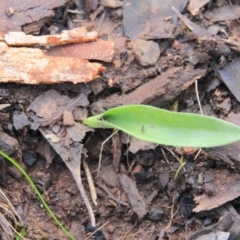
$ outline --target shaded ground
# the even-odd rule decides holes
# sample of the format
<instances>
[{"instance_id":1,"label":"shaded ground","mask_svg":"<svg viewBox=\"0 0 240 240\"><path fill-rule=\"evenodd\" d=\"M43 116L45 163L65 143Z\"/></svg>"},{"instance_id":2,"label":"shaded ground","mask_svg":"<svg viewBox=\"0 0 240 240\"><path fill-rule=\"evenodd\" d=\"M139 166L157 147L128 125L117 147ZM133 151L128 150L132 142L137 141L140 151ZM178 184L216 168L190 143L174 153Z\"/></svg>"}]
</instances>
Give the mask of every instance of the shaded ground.
<instances>
[{"instance_id":1,"label":"shaded ground","mask_svg":"<svg viewBox=\"0 0 240 240\"><path fill-rule=\"evenodd\" d=\"M198 24L193 27L177 19L169 4L163 4L164 15L155 4L149 11L142 12L141 7L146 6L146 1L132 1L129 6L127 1L99 1L87 1L84 5L80 0L54 10L54 16L41 24L39 35L58 33L64 28L83 26L99 33L99 38L115 43L114 57L111 61L101 62L107 68L98 79L88 83L64 83L57 85L21 85L13 83L0 83L0 103L11 105L0 111L1 126L0 137L0 147L20 162L33 179L51 208L66 227L78 239L86 239L89 233L89 216L72 175L58 154L51 158L51 150L38 147L44 144L50 147L38 129L33 129L29 123L36 120L35 112L28 109L33 100L50 90L55 90L59 95L74 98L83 93L90 102L80 106L78 110L92 115L115 106L139 103L148 104L175 111L200 113L194 82L198 80L199 97L205 115L214 116L239 124L240 100L238 72L238 26L237 17L238 1L232 2L233 8L223 1L210 1L196 13L184 0L177 8L193 23ZM204 149L198 154L198 150L185 148L177 148L144 144L119 133L106 143L103 149L100 177L97 178L98 161L102 142L113 133L109 130L97 130L93 132L88 132L82 142L87 151L85 156L95 181L98 195L97 206L92 203L98 227L104 225L102 229L105 239L195 239L206 234L231 234L222 239L239 239L238 220L240 188L238 175L240 167L239 143L217 149ZM26 181L16 169L2 159L1 176L1 187L17 210L28 230L28 239L67 239L50 218ZM84 187L90 200L89 189L84 171L81 172ZM175 179L182 155L186 164ZM66 10L85 10L86 15L77 15ZM64 132L65 128L60 120L54 125ZM25 33L38 33L36 28L31 32L24 21ZM171 14L173 23L165 19ZM24 112L28 119L18 117ZM211 36L205 33L207 29L212 31ZM104 239L95 235L92 239ZM223 215L222 222L216 224ZM196 26L202 27L200 33ZM47 125L46 129L50 131L51 127ZM227 36L230 43L226 44ZM78 115L74 113L75 121Z\"/></svg>"}]
</instances>

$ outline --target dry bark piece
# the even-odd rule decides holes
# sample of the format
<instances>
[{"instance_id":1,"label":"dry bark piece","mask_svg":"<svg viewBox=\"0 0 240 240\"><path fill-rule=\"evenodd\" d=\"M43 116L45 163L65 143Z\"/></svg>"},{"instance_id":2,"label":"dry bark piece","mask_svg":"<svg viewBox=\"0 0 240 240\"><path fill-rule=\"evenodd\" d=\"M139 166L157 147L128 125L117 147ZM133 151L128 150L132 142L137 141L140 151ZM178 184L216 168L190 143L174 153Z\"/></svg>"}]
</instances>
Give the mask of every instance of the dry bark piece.
<instances>
[{"instance_id":1,"label":"dry bark piece","mask_svg":"<svg viewBox=\"0 0 240 240\"><path fill-rule=\"evenodd\" d=\"M148 103L152 103L158 105L161 103L172 100L184 90L186 89L198 79L202 78L206 73L206 69L194 69L191 67L186 67L185 69L181 67L176 67L168 70L147 83L143 84L135 90L130 93L121 96L114 94L107 98L92 104L92 113L95 114L99 113L106 109L121 105L126 105Z\"/></svg>"},{"instance_id":2,"label":"dry bark piece","mask_svg":"<svg viewBox=\"0 0 240 240\"><path fill-rule=\"evenodd\" d=\"M91 63L86 60L81 60L76 58L64 57L58 57L58 58L45 55L42 50L34 48L35 49L27 48L13 48L8 47L4 42L0 42L0 68L5 70L0 72L0 82L14 82L28 84L35 84L46 83L50 84L64 82L71 82L76 83L93 81L92 80L99 77L99 73L105 70L105 69L101 64L97 63Z\"/></svg>"},{"instance_id":3,"label":"dry bark piece","mask_svg":"<svg viewBox=\"0 0 240 240\"><path fill-rule=\"evenodd\" d=\"M0 112L3 108L4 109L8 107L12 105L10 104L0 104Z\"/></svg>"},{"instance_id":4,"label":"dry bark piece","mask_svg":"<svg viewBox=\"0 0 240 240\"><path fill-rule=\"evenodd\" d=\"M119 177L121 183L123 188L127 195L132 206L133 210L138 216L139 218L143 218L148 212L148 206L146 202L142 196L140 194L136 186L136 183L130 178L126 175L124 174L120 174Z\"/></svg>"},{"instance_id":5,"label":"dry bark piece","mask_svg":"<svg viewBox=\"0 0 240 240\"><path fill-rule=\"evenodd\" d=\"M107 41L100 39L96 41L87 43L82 43L69 45L58 47L51 48L51 49L47 51L47 55L52 56L71 57L90 60L91 59L107 62L111 62L113 60L114 50L114 46L113 42Z\"/></svg>"},{"instance_id":6,"label":"dry bark piece","mask_svg":"<svg viewBox=\"0 0 240 240\"><path fill-rule=\"evenodd\" d=\"M121 159L121 142L120 137L118 131L117 133L113 135L112 139L113 155L113 165L116 172L119 172L119 166Z\"/></svg>"},{"instance_id":7,"label":"dry bark piece","mask_svg":"<svg viewBox=\"0 0 240 240\"><path fill-rule=\"evenodd\" d=\"M94 32L89 32L85 29L87 28L80 27L82 28L75 28L71 30L64 30L60 33L62 34L53 35L37 36L27 35L23 32L10 32L4 35L3 39L7 44L9 46L25 47L38 46L53 46L69 44L74 43L81 43L94 41L96 40L98 36L97 32L93 31Z\"/></svg>"},{"instance_id":8,"label":"dry bark piece","mask_svg":"<svg viewBox=\"0 0 240 240\"><path fill-rule=\"evenodd\" d=\"M20 1L11 0L7 1L0 1L0 17L1 21L0 28L0 33L6 33L10 31L22 31L22 26L25 25L32 24L32 28L35 33L39 31L41 27L45 24L47 18L53 17L54 13L53 9L63 6L69 1L67 0L38 0ZM14 9L14 13L10 18L6 13L6 9L10 8Z\"/></svg>"},{"instance_id":9,"label":"dry bark piece","mask_svg":"<svg viewBox=\"0 0 240 240\"><path fill-rule=\"evenodd\" d=\"M214 196L209 196L205 194L195 197L194 201L199 205L192 211L196 212L207 211L215 208L235 199L240 196L240 178L239 174L234 173L236 174L230 173L226 168L225 170L221 169L220 171L215 171L215 179L214 181L215 185L215 189Z\"/></svg>"},{"instance_id":10,"label":"dry bark piece","mask_svg":"<svg viewBox=\"0 0 240 240\"><path fill-rule=\"evenodd\" d=\"M10 155L16 152L19 148L19 144L17 140L4 132L3 131L1 127L0 129L0 149L5 153L9 155Z\"/></svg>"}]
</instances>

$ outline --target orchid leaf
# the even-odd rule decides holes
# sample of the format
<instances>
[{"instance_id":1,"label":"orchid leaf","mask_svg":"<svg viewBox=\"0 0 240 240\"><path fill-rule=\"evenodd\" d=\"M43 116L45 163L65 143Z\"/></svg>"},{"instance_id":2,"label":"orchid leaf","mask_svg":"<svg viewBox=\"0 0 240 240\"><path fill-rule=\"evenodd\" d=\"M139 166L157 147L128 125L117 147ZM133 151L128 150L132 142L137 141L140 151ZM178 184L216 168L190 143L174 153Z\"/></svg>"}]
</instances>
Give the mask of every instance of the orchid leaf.
<instances>
[{"instance_id":1,"label":"orchid leaf","mask_svg":"<svg viewBox=\"0 0 240 240\"><path fill-rule=\"evenodd\" d=\"M226 121L212 117L197 114L173 112L146 105L130 105L110 109L101 114L87 118L82 122L91 128L112 128L121 130L133 136L143 140L165 145L193 147L215 147L230 144L240 140L240 127Z\"/></svg>"}]
</instances>

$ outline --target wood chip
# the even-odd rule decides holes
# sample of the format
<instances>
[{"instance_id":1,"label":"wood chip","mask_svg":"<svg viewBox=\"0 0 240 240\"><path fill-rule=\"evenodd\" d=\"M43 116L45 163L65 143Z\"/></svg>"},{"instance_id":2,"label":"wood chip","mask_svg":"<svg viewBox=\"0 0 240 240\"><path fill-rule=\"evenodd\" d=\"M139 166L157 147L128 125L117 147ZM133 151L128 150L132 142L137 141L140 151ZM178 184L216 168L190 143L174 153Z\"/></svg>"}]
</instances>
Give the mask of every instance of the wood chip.
<instances>
[{"instance_id":1,"label":"wood chip","mask_svg":"<svg viewBox=\"0 0 240 240\"><path fill-rule=\"evenodd\" d=\"M8 47L4 42L0 42L0 68L5 70L0 72L0 82L14 82L28 84L35 84L46 83L50 84L64 82L71 82L76 83L93 81L92 80L99 77L99 73L105 70L105 67L98 63L91 63L86 60L81 60L76 58L64 57L53 57L45 55L42 50L34 48L20 48Z\"/></svg>"},{"instance_id":2,"label":"wood chip","mask_svg":"<svg viewBox=\"0 0 240 240\"><path fill-rule=\"evenodd\" d=\"M105 99L101 99L96 103L92 103L92 113L95 114L102 112L102 109L108 109L117 106L121 105L142 104L151 103L154 105L161 105L161 103L172 100L184 90L186 89L198 79L202 78L206 73L206 69L193 69L190 67L186 67L185 69L181 67L176 67L170 69L148 82L142 85L135 90L130 93L123 95L114 94Z\"/></svg>"},{"instance_id":3,"label":"wood chip","mask_svg":"<svg viewBox=\"0 0 240 240\"><path fill-rule=\"evenodd\" d=\"M47 55L52 56L60 56L73 57L83 59L92 60L90 59L97 60L106 62L110 62L113 60L114 50L114 43L110 41L106 41L101 39L98 39L97 41L85 43L74 44L58 47L53 48L49 50L48 49Z\"/></svg>"},{"instance_id":4,"label":"wood chip","mask_svg":"<svg viewBox=\"0 0 240 240\"><path fill-rule=\"evenodd\" d=\"M19 47L24 46L24 47L39 46L52 46L69 44L74 43L82 43L86 42L95 41L96 40L98 36L97 32L93 31L94 32L87 32L86 28L80 27L82 28L75 28L71 30L65 30L60 33L62 34L53 35L37 36L27 35L23 32L8 32L10 33L4 35L3 39L8 46L15 46Z\"/></svg>"},{"instance_id":5,"label":"wood chip","mask_svg":"<svg viewBox=\"0 0 240 240\"><path fill-rule=\"evenodd\" d=\"M121 143L119 134L117 131L117 133L113 135L112 139L113 155L113 165L116 172L119 172L119 166L121 159Z\"/></svg>"}]
</instances>

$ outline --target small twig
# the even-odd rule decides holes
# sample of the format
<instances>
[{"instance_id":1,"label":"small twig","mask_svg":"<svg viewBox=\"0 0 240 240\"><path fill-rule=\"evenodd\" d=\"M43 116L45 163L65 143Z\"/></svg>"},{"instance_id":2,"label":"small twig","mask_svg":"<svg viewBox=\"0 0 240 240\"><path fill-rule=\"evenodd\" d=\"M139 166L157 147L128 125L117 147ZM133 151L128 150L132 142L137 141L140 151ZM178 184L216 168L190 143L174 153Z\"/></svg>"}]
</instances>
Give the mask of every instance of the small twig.
<instances>
[{"instance_id":1,"label":"small twig","mask_svg":"<svg viewBox=\"0 0 240 240\"><path fill-rule=\"evenodd\" d=\"M72 22L77 23L81 22L80 23L82 22L86 22L88 20L83 20L73 19Z\"/></svg>"},{"instance_id":2,"label":"small twig","mask_svg":"<svg viewBox=\"0 0 240 240\"><path fill-rule=\"evenodd\" d=\"M135 158L129 166L129 161L128 164L128 173L130 173L131 172L134 165L136 161Z\"/></svg>"},{"instance_id":3,"label":"small twig","mask_svg":"<svg viewBox=\"0 0 240 240\"><path fill-rule=\"evenodd\" d=\"M98 170L97 177L99 177L101 164L102 158L102 154L103 148L105 144L108 140L112 138L113 135L119 131L118 129L116 130L105 140L103 142L101 145L100 154L99 155L99 159Z\"/></svg>"},{"instance_id":4,"label":"small twig","mask_svg":"<svg viewBox=\"0 0 240 240\"><path fill-rule=\"evenodd\" d=\"M161 151L164 157L165 161L169 164L169 161L166 155L164 150L163 149L162 147L161 150Z\"/></svg>"},{"instance_id":5,"label":"small twig","mask_svg":"<svg viewBox=\"0 0 240 240\"><path fill-rule=\"evenodd\" d=\"M77 185L84 202L86 206L90 217L91 224L94 228L96 226L96 222L94 214L90 203L83 186L80 172L81 170L81 163L78 170L76 172L76 169L74 170L71 169L71 165L69 168L69 165L66 163L67 166L71 172L75 181Z\"/></svg>"},{"instance_id":6,"label":"small twig","mask_svg":"<svg viewBox=\"0 0 240 240\"><path fill-rule=\"evenodd\" d=\"M201 152L202 149L200 148L197 153L193 160L195 161L198 157Z\"/></svg>"},{"instance_id":7,"label":"small twig","mask_svg":"<svg viewBox=\"0 0 240 240\"><path fill-rule=\"evenodd\" d=\"M171 218L170 216L170 221L168 225L167 225L165 229L166 229L166 231L171 227L172 223L172 221L175 215L177 214L178 210L174 213L175 199L175 190L173 196L172 201L173 203L172 204L170 214Z\"/></svg>"},{"instance_id":8,"label":"small twig","mask_svg":"<svg viewBox=\"0 0 240 240\"><path fill-rule=\"evenodd\" d=\"M7 227L5 224L4 227L1 223L1 227L5 230L6 233L6 229L4 229L9 227L19 238L19 239L24 240L26 240L26 238L25 238L18 232L17 231L8 221L0 212L0 218L3 218L1 220L5 219L3 220L7 223ZM9 237L8 235L7 237ZM1 222L2 224L2 221Z\"/></svg>"},{"instance_id":9,"label":"small twig","mask_svg":"<svg viewBox=\"0 0 240 240\"><path fill-rule=\"evenodd\" d=\"M240 22L238 17L237 16L237 15L233 7L231 0L229 0L229 4L231 7L234 14L236 18L238 23Z\"/></svg>"},{"instance_id":10,"label":"small twig","mask_svg":"<svg viewBox=\"0 0 240 240\"><path fill-rule=\"evenodd\" d=\"M6 202L13 212L17 217L21 224L22 224L22 222L21 218L15 209L12 204L9 200L5 194L1 189L0 187L0 192L2 196ZM14 217L15 219L15 216Z\"/></svg>"},{"instance_id":11,"label":"small twig","mask_svg":"<svg viewBox=\"0 0 240 240\"><path fill-rule=\"evenodd\" d=\"M0 208L4 209L5 211L11 215L15 223L16 221L17 223L17 220L13 212L11 212L5 205L4 207L5 203L3 206L3 203L1 203L0 206Z\"/></svg>"},{"instance_id":12,"label":"small twig","mask_svg":"<svg viewBox=\"0 0 240 240\"><path fill-rule=\"evenodd\" d=\"M195 84L195 89L197 101L198 102L199 108L201 115L203 115L203 112L200 100L199 96L198 87L198 82L196 79Z\"/></svg>"},{"instance_id":13,"label":"small twig","mask_svg":"<svg viewBox=\"0 0 240 240\"><path fill-rule=\"evenodd\" d=\"M0 111L3 109L8 107L12 105L10 104L0 104Z\"/></svg>"},{"instance_id":14,"label":"small twig","mask_svg":"<svg viewBox=\"0 0 240 240\"><path fill-rule=\"evenodd\" d=\"M73 10L68 9L67 12L73 13L76 14L87 14L83 11Z\"/></svg>"},{"instance_id":15,"label":"small twig","mask_svg":"<svg viewBox=\"0 0 240 240\"><path fill-rule=\"evenodd\" d=\"M167 148L166 148L177 161L181 164L181 160L179 158L171 149ZM185 167L184 170L185 172Z\"/></svg>"},{"instance_id":16,"label":"small twig","mask_svg":"<svg viewBox=\"0 0 240 240\"><path fill-rule=\"evenodd\" d=\"M86 238L84 239L86 240L90 239L94 234L105 226L110 222L108 221L102 225L93 232Z\"/></svg>"},{"instance_id":17,"label":"small twig","mask_svg":"<svg viewBox=\"0 0 240 240\"><path fill-rule=\"evenodd\" d=\"M199 108L201 115L203 115L203 112L199 96L198 86L198 82L196 79L195 84L195 89L196 97L198 102ZM195 160L197 158L201 151L201 148L200 148L194 159Z\"/></svg>"},{"instance_id":18,"label":"small twig","mask_svg":"<svg viewBox=\"0 0 240 240\"><path fill-rule=\"evenodd\" d=\"M92 175L89 168L87 163L85 159L83 159L83 165L84 169L87 179L89 187L90 193L92 200L95 205L96 207L97 205L97 195L96 190L92 176Z\"/></svg>"},{"instance_id":19,"label":"small twig","mask_svg":"<svg viewBox=\"0 0 240 240\"><path fill-rule=\"evenodd\" d=\"M11 228L12 227L11 225L3 215L0 211L0 224L2 229L3 229L7 236L9 236L13 237L14 236L13 232Z\"/></svg>"}]
</instances>

